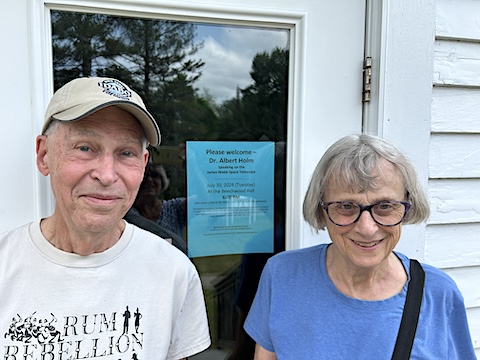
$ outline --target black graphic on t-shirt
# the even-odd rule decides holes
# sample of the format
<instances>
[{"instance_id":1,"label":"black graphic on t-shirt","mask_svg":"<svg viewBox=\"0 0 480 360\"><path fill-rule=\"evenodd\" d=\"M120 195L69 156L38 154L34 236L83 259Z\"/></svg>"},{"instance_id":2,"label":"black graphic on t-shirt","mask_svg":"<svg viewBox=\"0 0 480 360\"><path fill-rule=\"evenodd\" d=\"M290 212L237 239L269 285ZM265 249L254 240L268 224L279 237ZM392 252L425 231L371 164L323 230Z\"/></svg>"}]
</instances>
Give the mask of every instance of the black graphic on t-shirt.
<instances>
[{"instance_id":1,"label":"black graphic on t-shirt","mask_svg":"<svg viewBox=\"0 0 480 360\"><path fill-rule=\"evenodd\" d=\"M3 360L25 360L25 358L55 360L97 358L102 358L116 360L144 360L141 356L144 344L144 334L141 330L140 320L143 316L137 307L133 315L135 330L129 334L129 326L132 315L127 305L124 310L119 312L115 311L110 313L97 313L85 315L64 315L56 317L52 312L48 317L34 312L26 317L19 314L14 315L10 324L4 333L3 337L11 342L3 345ZM123 329L119 329L118 323L123 316Z\"/></svg>"},{"instance_id":2,"label":"black graphic on t-shirt","mask_svg":"<svg viewBox=\"0 0 480 360\"><path fill-rule=\"evenodd\" d=\"M123 330L123 334L124 334L128 333L129 321L131 314L129 310L128 306L126 306L126 309L124 313L123 312L124 321Z\"/></svg>"},{"instance_id":3,"label":"black graphic on t-shirt","mask_svg":"<svg viewBox=\"0 0 480 360\"><path fill-rule=\"evenodd\" d=\"M135 324L134 322L135 328L135 332L138 333L138 331L140 324L140 319L143 317L141 313L140 313L138 308L137 308L134 314Z\"/></svg>"},{"instance_id":4,"label":"black graphic on t-shirt","mask_svg":"<svg viewBox=\"0 0 480 360\"><path fill-rule=\"evenodd\" d=\"M58 321L51 312L51 319L39 319L34 316L36 312L24 319L18 314L12 320L12 322L8 330L5 334L5 338L10 338L11 340L29 343L36 340L40 344L49 343L62 341L61 334L52 324Z\"/></svg>"}]
</instances>

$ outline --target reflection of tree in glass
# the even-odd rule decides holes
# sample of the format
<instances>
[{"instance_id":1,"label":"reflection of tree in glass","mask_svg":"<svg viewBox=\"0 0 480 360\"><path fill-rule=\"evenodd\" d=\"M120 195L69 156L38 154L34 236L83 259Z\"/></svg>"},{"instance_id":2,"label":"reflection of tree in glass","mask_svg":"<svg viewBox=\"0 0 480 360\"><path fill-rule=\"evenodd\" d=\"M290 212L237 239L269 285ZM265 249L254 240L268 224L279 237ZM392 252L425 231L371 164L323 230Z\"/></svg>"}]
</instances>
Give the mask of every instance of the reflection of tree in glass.
<instances>
[{"instance_id":1,"label":"reflection of tree in glass","mask_svg":"<svg viewBox=\"0 0 480 360\"><path fill-rule=\"evenodd\" d=\"M198 71L203 65L202 60L192 60L189 56L194 55L202 44L194 44L196 25L192 23L150 19L123 18L100 14L90 14L56 11L52 11L52 26L55 78L61 80L58 71L64 71L69 74L69 79L64 79L64 83L78 76L106 75L126 75L128 79L122 79L141 93L142 97L149 94L161 84L173 80L180 74L184 75L189 85L202 74Z\"/></svg>"},{"instance_id":2,"label":"reflection of tree in glass","mask_svg":"<svg viewBox=\"0 0 480 360\"><path fill-rule=\"evenodd\" d=\"M252 61L252 69L250 73L253 81L252 85L239 91L237 97L227 101L221 106L219 117L223 127L221 137L225 140L258 140L265 135L269 140L280 141L285 141L285 133L287 118L288 62L289 51L277 48L270 53L265 52L257 54Z\"/></svg>"},{"instance_id":3,"label":"reflection of tree in glass","mask_svg":"<svg viewBox=\"0 0 480 360\"><path fill-rule=\"evenodd\" d=\"M162 145L177 146L188 140L218 140L255 141L266 138L275 141L286 141L288 71L288 50L276 48L270 53L258 53L252 61L251 76L253 83L245 89L237 89L237 96L218 105L207 92L202 96L193 84L200 77L204 61L194 57L202 43L195 43L196 23L120 17L101 14L91 14L57 11L52 11L52 33L54 84L56 89L75 78L83 76L107 76L117 78L128 84L141 95L150 110L159 123L162 133ZM172 182L165 196L184 196L184 170L182 165L169 166L166 162L165 167Z\"/></svg>"},{"instance_id":4,"label":"reflection of tree in glass","mask_svg":"<svg viewBox=\"0 0 480 360\"><path fill-rule=\"evenodd\" d=\"M257 140L264 136L271 140L285 141L285 133L288 79L288 50L275 48L271 53L259 53L253 58L251 73L253 84L237 91L237 96L218 105L207 95L201 97L193 85L200 76L204 61L192 58L202 45L195 43L196 27L195 23L152 19L118 17L101 14L91 14L57 11L52 11L52 24L55 89L78 76L111 76L126 82L141 95L160 124L163 135L162 144L167 145L177 145L191 139L214 140Z\"/></svg>"},{"instance_id":5,"label":"reflection of tree in glass","mask_svg":"<svg viewBox=\"0 0 480 360\"><path fill-rule=\"evenodd\" d=\"M97 70L104 64L109 57L107 48L112 49L118 48L119 44L114 35L112 20L108 16L100 14L86 14L66 12L52 11L51 15L52 23L53 60L54 80L55 90L71 80L78 77L95 75Z\"/></svg>"},{"instance_id":6,"label":"reflection of tree in glass","mask_svg":"<svg viewBox=\"0 0 480 360\"><path fill-rule=\"evenodd\" d=\"M192 58L202 44L195 44L196 25L192 23L152 19L124 18L98 14L87 14L56 11L52 11L52 22L55 89L76 77L96 75L118 78L128 84L139 93L159 123L162 131L162 144L177 144L184 141L189 132L204 132L213 113L203 100L196 95L192 85L201 75L200 69L205 64L201 61Z\"/></svg>"},{"instance_id":7,"label":"reflection of tree in glass","mask_svg":"<svg viewBox=\"0 0 480 360\"><path fill-rule=\"evenodd\" d=\"M117 64L106 71L106 75L114 77L119 76L119 70L132 73L129 82L138 90L159 123L162 131L162 143L176 145L185 139L185 133L198 117L199 113L194 89L192 85L201 75L200 69L205 64L200 60L192 60L191 56L195 54L201 44L194 44L196 25L192 23L161 20L133 19L118 18L117 23L125 48L121 59L129 65L122 68Z\"/></svg>"}]
</instances>

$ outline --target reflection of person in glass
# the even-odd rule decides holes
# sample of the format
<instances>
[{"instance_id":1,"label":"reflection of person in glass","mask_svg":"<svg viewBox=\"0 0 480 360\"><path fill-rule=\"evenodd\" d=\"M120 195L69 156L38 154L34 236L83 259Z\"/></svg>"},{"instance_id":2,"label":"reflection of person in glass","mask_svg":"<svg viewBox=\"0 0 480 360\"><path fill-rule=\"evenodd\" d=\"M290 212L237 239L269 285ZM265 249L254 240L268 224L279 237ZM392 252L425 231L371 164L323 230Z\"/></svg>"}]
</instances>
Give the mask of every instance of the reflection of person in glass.
<instances>
[{"instance_id":1,"label":"reflection of person in glass","mask_svg":"<svg viewBox=\"0 0 480 360\"><path fill-rule=\"evenodd\" d=\"M183 231L186 224L186 199L182 197L166 200L164 200L159 197L169 186L169 180L164 168L161 164L156 164L150 161L147 166L144 179L141 185L136 200L135 198L134 207L141 215L183 238Z\"/></svg>"},{"instance_id":2,"label":"reflection of person in glass","mask_svg":"<svg viewBox=\"0 0 480 360\"><path fill-rule=\"evenodd\" d=\"M271 258L264 268L256 296L245 323L245 330L256 342L255 360L286 359L391 359L396 342L410 280L410 258L394 250L401 237L402 223L420 223L428 217L429 209L427 199L418 181L414 167L394 146L377 137L366 135L352 135L339 140L328 149L316 167L304 200L304 217L315 230L327 229L332 242L298 250L286 251ZM469 332L463 297L453 280L443 272L429 265L422 264L425 276L419 319L411 351L411 359L439 359L472 360L476 359Z\"/></svg>"},{"instance_id":3,"label":"reflection of person in glass","mask_svg":"<svg viewBox=\"0 0 480 360\"><path fill-rule=\"evenodd\" d=\"M170 242L176 247L186 254L187 252L187 246L182 236L183 228L186 222L186 200L183 198L174 199L166 201L159 198L159 195L169 186L169 181L163 166L149 161L146 167L144 177L133 205L124 217L126 221L153 233Z\"/></svg>"}]
</instances>

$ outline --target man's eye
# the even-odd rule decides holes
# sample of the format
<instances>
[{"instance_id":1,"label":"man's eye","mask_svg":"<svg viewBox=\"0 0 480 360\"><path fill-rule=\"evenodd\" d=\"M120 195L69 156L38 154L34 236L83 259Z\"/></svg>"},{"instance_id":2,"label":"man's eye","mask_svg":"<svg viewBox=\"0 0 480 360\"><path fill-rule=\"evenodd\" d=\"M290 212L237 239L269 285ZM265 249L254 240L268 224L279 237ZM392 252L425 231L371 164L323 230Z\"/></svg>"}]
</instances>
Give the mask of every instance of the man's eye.
<instances>
[{"instance_id":1,"label":"man's eye","mask_svg":"<svg viewBox=\"0 0 480 360\"><path fill-rule=\"evenodd\" d=\"M125 151L121 153L123 154L122 155L126 157L131 157L133 155L131 151Z\"/></svg>"},{"instance_id":2,"label":"man's eye","mask_svg":"<svg viewBox=\"0 0 480 360\"><path fill-rule=\"evenodd\" d=\"M83 152L87 152L91 150L90 149L88 146L81 146L80 145L79 150Z\"/></svg>"}]
</instances>

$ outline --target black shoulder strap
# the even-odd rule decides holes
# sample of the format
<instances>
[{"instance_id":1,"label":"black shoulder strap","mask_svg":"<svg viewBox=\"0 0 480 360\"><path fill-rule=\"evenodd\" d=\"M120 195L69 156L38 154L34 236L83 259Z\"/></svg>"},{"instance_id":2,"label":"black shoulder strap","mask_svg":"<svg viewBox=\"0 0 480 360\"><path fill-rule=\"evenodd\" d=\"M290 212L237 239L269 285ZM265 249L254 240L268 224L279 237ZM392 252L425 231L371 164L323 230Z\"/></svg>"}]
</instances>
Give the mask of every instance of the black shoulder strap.
<instances>
[{"instance_id":1,"label":"black shoulder strap","mask_svg":"<svg viewBox=\"0 0 480 360\"><path fill-rule=\"evenodd\" d=\"M392 360L406 360L410 358L411 352L416 331L423 294L423 290L425 275L423 268L417 260L411 259L410 262L410 281L408 286L404 310L394 351L392 356Z\"/></svg>"}]
</instances>

